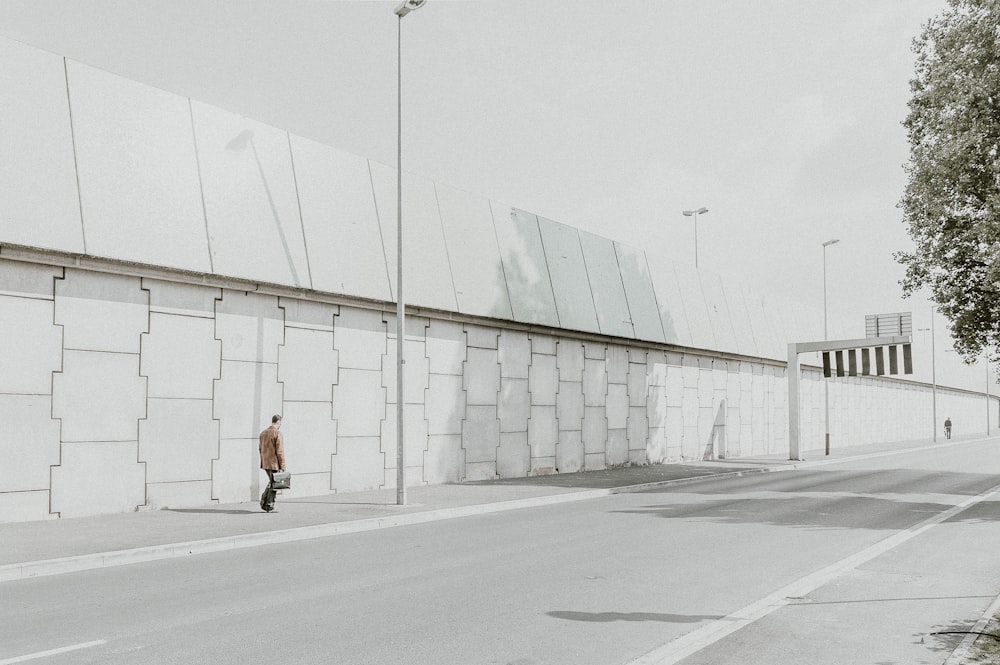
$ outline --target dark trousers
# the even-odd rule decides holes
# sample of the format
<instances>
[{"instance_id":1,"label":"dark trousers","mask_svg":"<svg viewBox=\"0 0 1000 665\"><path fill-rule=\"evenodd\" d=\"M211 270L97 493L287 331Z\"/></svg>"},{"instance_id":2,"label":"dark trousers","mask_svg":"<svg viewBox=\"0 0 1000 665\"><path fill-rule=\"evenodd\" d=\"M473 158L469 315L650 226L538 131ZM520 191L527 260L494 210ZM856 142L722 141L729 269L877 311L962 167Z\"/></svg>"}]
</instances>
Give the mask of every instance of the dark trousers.
<instances>
[{"instance_id":1,"label":"dark trousers","mask_svg":"<svg viewBox=\"0 0 1000 665\"><path fill-rule=\"evenodd\" d=\"M268 484L262 494L260 502L262 509L270 511L274 506L276 495L276 491L273 487L273 475L276 471L268 469L266 470L269 480Z\"/></svg>"}]
</instances>

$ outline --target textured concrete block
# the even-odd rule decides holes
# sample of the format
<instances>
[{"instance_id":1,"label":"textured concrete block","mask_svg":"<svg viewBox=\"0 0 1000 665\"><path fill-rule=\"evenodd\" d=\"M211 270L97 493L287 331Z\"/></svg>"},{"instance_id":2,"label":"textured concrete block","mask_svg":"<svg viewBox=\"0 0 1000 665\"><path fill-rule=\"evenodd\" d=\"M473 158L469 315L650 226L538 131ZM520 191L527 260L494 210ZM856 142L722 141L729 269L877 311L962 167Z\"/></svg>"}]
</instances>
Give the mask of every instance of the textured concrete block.
<instances>
[{"instance_id":1,"label":"textured concrete block","mask_svg":"<svg viewBox=\"0 0 1000 665\"><path fill-rule=\"evenodd\" d=\"M331 458L337 452L337 422L331 418L330 404L321 402L305 402L285 401L284 408L282 429L288 468L297 474L318 473L330 473Z\"/></svg>"},{"instance_id":2,"label":"textured concrete block","mask_svg":"<svg viewBox=\"0 0 1000 665\"><path fill-rule=\"evenodd\" d=\"M601 407L586 407L585 415L582 425L582 439L586 454L605 453L608 434L608 423L605 413L605 409Z\"/></svg>"},{"instance_id":3,"label":"textured concrete block","mask_svg":"<svg viewBox=\"0 0 1000 665\"><path fill-rule=\"evenodd\" d=\"M558 443L556 449L556 466L559 473L570 473L583 470L584 464L584 448L581 437L581 431L560 431Z\"/></svg>"},{"instance_id":4,"label":"textured concrete block","mask_svg":"<svg viewBox=\"0 0 1000 665\"><path fill-rule=\"evenodd\" d=\"M644 364L629 363L628 386L629 400L630 406L641 406L645 405L648 397L647 386L647 366Z\"/></svg>"},{"instance_id":5,"label":"textured concrete block","mask_svg":"<svg viewBox=\"0 0 1000 665\"><path fill-rule=\"evenodd\" d=\"M503 329L498 342L498 359L501 364L501 373L503 377L520 378L527 378L531 357L531 341L526 332Z\"/></svg>"},{"instance_id":6,"label":"textured concrete block","mask_svg":"<svg viewBox=\"0 0 1000 665\"><path fill-rule=\"evenodd\" d=\"M221 378L214 383L214 417L220 421L220 439L256 439L260 431L268 426L272 415L283 413L282 385L277 382L277 364L223 361Z\"/></svg>"},{"instance_id":7,"label":"textured concrete block","mask_svg":"<svg viewBox=\"0 0 1000 665\"><path fill-rule=\"evenodd\" d=\"M76 517L90 515L130 512L146 503L144 465L137 462L137 441L132 441L79 442L62 445L61 464L52 468L51 509L64 517ZM100 491L93 491L95 478L101 478Z\"/></svg>"},{"instance_id":8,"label":"textured concrete block","mask_svg":"<svg viewBox=\"0 0 1000 665\"><path fill-rule=\"evenodd\" d=\"M465 329L467 334L468 346L483 349L498 349L498 340L500 332L498 329L470 324L466 324Z\"/></svg>"},{"instance_id":9,"label":"textured concrete block","mask_svg":"<svg viewBox=\"0 0 1000 665\"><path fill-rule=\"evenodd\" d=\"M148 399L147 418L139 421L138 459L146 464L146 482L159 483L180 481L211 480L212 460L219 457L219 422L212 419L212 400L166 399Z\"/></svg>"},{"instance_id":10,"label":"textured concrete block","mask_svg":"<svg viewBox=\"0 0 1000 665\"><path fill-rule=\"evenodd\" d=\"M581 430L584 410L584 403L582 383L575 382L559 381L559 392L557 396L557 418L560 431L577 431Z\"/></svg>"},{"instance_id":11,"label":"textured concrete block","mask_svg":"<svg viewBox=\"0 0 1000 665\"><path fill-rule=\"evenodd\" d=\"M584 351L582 342L571 340L560 340L557 345L557 362L560 381L582 381L584 365Z\"/></svg>"},{"instance_id":12,"label":"textured concrete block","mask_svg":"<svg viewBox=\"0 0 1000 665\"><path fill-rule=\"evenodd\" d=\"M62 328L52 325L53 308L50 301L0 296L0 338L3 342L0 346L0 393L19 393L50 394L52 389L52 372L60 370L62 363Z\"/></svg>"},{"instance_id":13,"label":"textured concrete block","mask_svg":"<svg viewBox=\"0 0 1000 665\"><path fill-rule=\"evenodd\" d=\"M64 347L68 349L130 353L139 353L140 333L147 332L148 314L148 293L142 290L140 278L69 269L64 280L56 280L54 322L64 326Z\"/></svg>"},{"instance_id":14,"label":"textured concrete block","mask_svg":"<svg viewBox=\"0 0 1000 665\"><path fill-rule=\"evenodd\" d=\"M222 289L196 285L170 282L149 278L142 278L142 288L148 291L149 309L152 312L204 318L215 318L215 302L222 297Z\"/></svg>"},{"instance_id":15,"label":"textured concrete block","mask_svg":"<svg viewBox=\"0 0 1000 665\"><path fill-rule=\"evenodd\" d=\"M531 394L531 405L555 405L556 400L558 377L555 355L532 354L532 363L529 369L529 390Z\"/></svg>"},{"instance_id":16,"label":"textured concrete block","mask_svg":"<svg viewBox=\"0 0 1000 665\"><path fill-rule=\"evenodd\" d=\"M63 277L64 269L62 268L12 260L0 259L0 296L14 296L20 298L40 299L50 301L54 300L54 280Z\"/></svg>"},{"instance_id":17,"label":"textured concrete block","mask_svg":"<svg viewBox=\"0 0 1000 665\"><path fill-rule=\"evenodd\" d=\"M557 338L549 335L535 333L530 335L531 349L532 354L556 355L557 349Z\"/></svg>"},{"instance_id":18,"label":"textured concrete block","mask_svg":"<svg viewBox=\"0 0 1000 665\"><path fill-rule=\"evenodd\" d=\"M558 422L556 418L556 408L552 406L533 406L531 408L531 414L528 424L528 441L531 447L531 457L554 457L556 444L558 440Z\"/></svg>"},{"instance_id":19,"label":"textured concrete block","mask_svg":"<svg viewBox=\"0 0 1000 665\"><path fill-rule=\"evenodd\" d=\"M471 406L467 407L466 418L463 422L462 440L466 453L466 463L483 462L496 462L500 436L500 424L495 406Z\"/></svg>"},{"instance_id":20,"label":"textured concrete block","mask_svg":"<svg viewBox=\"0 0 1000 665\"><path fill-rule=\"evenodd\" d=\"M332 493L330 463L328 462L326 471L322 472L304 473L292 470L293 476L292 488L288 490L281 490L279 494L279 503L284 499L289 499L297 497L311 497L328 495ZM263 479L261 492L266 485L266 479Z\"/></svg>"},{"instance_id":21,"label":"textured concrete block","mask_svg":"<svg viewBox=\"0 0 1000 665\"><path fill-rule=\"evenodd\" d=\"M288 327L285 334L285 344L279 348L278 361L278 380L284 384L284 400L289 401L331 401L332 386L338 382L338 352L333 349L333 332Z\"/></svg>"},{"instance_id":22,"label":"textured concrete block","mask_svg":"<svg viewBox=\"0 0 1000 665\"><path fill-rule=\"evenodd\" d=\"M253 439L222 439L219 443L219 457L212 463L212 497L222 503L233 503L258 499L263 487L259 465L259 440L255 434Z\"/></svg>"},{"instance_id":23,"label":"textured concrete block","mask_svg":"<svg viewBox=\"0 0 1000 665\"><path fill-rule=\"evenodd\" d=\"M672 403L679 400L684 388L684 375L683 368L678 365L668 365L665 380L665 386L668 398Z\"/></svg>"},{"instance_id":24,"label":"textured concrete block","mask_svg":"<svg viewBox=\"0 0 1000 665\"><path fill-rule=\"evenodd\" d=\"M500 367L495 350L470 347L468 351L468 358L465 364L464 373L464 385L466 392L467 404L472 405L496 405L500 386Z\"/></svg>"},{"instance_id":25,"label":"textured concrete block","mask_svg":"<svg viewBox=\"0 0 1000 665\"><path fill-rule=\"evenodd\" d=\"M8 492L0 492L0 523L38 521L58 517L49 513L49 491L47 490Z\"/></svg>"},{"instance_id":26,"label":"textured concrete block","mask_svg":"<svg viewBox=\"0 0 1000 665\"><path fill-rule=\"evenodd\" d=\"M284 342L284 315L277 302L277 297L225 289L222 298L216 305L216 337L222 341L222 360L276 363L278 359L278 347Z\"/></svg>"},{"instance_id":27,"label":"textured concrete block","mask_svg":"<svg viewBox=\"0 0 1000 665\"><path fill-rule=\"evenodd\" d=\"M605 359L587 359L585 365L583 376L583 387L586 406L605 406L608 388L606 365Z\"/></svg>"},{"instance_id":28,"label":"textured concrete block","mask_svg":"<svg viewBox=\"0 0 1000 665\"><path fill-rule=\"evenodd\" d=\"M625 464L629 461L629 453L627 431L624 427L620 429L609 429L606 457L606 463L610 466L617 466Z\"/></svg>"},{"instance_id":29,"label":"textured concrete block","mask_svg":"<svg viewBox=\"0 0 1000 665\"><path fill-rule=\"evenodd\" d=\"M342 307L334 323L334 348L339 351L340 368L381 370L383 357L387 352L387 328L381 312L354 308Z\"/></svg>"},{"instance_id":30,"label":"textured concrete block","mask_svg":"<svg viewBox=\"0 0 1000 665\"><path fill-rule=\"evenodd\" d=\"M338 376L339 382L333 389L333 417L337 420L339 437L378 437L380 433L381 421L386 418L387 406L386 390L382 385L381 372L359 369L341 369Z\"/></svg>"},{"instance_id":31,"label":"textured concrete block","mask_svg":"<svg viewBox=\"0 0 1000 665\"><path fill-rule=\"evenodd\" d=\"M440 484L452 482L458 482L464 479L465 467L465 451L462 446L462 435L431 435L428 439L428 450L424 453L423 464L423 481L429 484Z\"/></svg>"},{"instance_id":32,"label":"textured concrete block","mask_svg":"<svg viewBox=\"0 0 1000 665\"><path fill-rule=\"evenodd\" d=\"M62 420L62 441L137 441L138 419L146 417L146 380L139 376L139 355L78 351L65 351L63 372L53 374L53 416Z\"/></svg>"},{"instance_id":33,"label":"textured concrete block","mask_svg":"<svg viewBox=\"0 0 1000 665\"><path fill-rule=\"evenodd\" d=\"M628 463L632 465L639 466L645 465L649 463L646 449L636 450L638 449L629 449L629 458Z\"/></svg>"},{"instance_id":34,"label":"textured concrete block","mask_svg":"<svg viewBox=\"0 0 1000 665\"><path fill-rule=\"evenodd\" d=\"M407 405L404 411L405 428L404 433L404 461L406 468L417 467L422 463L424 452L427 448L428 437L427 422L424 417L423 409L418 406ZM396 424L396 410L393 408L388 411L386 419L382 421L381 436L382 450L385 454L386 469L396 469L396 463L398 446ZM413 479L406 482L419 482L423 476L419 471Z\"/></svg>"},{"instance_id":35,"label":"textured concrete block","mask_svg":"<svg viewBox=\"0 0 1000 665\"><path fill-rule=\"evenodd\" d=\"M602 343L592 342L584 342L584 359L605 361L607 356L607 345Z\"/></svg>"},{"instance_id":36,"label":"textured concrete block","mask_svg":"<svg viewBox=\"0 0 1000 665\"><path fill-rule=\"evenodd\" d=\"M428 424L428 432L432 435L461 435L462 421L465 417L465 393L462 384L463 380L461 376L430 374L429 379L429 387L427 391L424 411Z\"/></svg>"},{"instance_id":37,"label":"textured concrete block","mask_svg":"<svg viewBox=\"0 0 1000 665\"><path fill-rule=\"evenodd\" d=\"M649 355L649 361L647 364L647 382L649 386L657 386L661 387L666 386L667 366L665 359L662 353L655 353L651 352Z\"/></svg>"},{"instance_id":38,"label":"textured concrete block","mask_svg":"<svg viewBox=\"0 0 1000 665\"><path fill-rule=\"evenodd\" d=\"M667 408L666 427L666 434L667 456L672 461L680 460L683 452L684 425L682 411L679 406L672 406Z\"/></svg>"},{"instance_id":39,"label":"textured concrete block","mask_svg":"<svg viewBox=\"0 0 1000 665\"><path fill-rule=\"evenodd\" d=\"M498 412L501 424L501 432L526 432L530 415L530 395L528 389L528 380L516 378L502 378L500 400L498 407Z\"/></svg>"},{"instance_id":40,"label":"textured concrete block","mask_svg":"<svg viewBox=\"0 0 1000 665\"><path fill-rule=\"evenodd\" d=\"M0 474L0 492L22 492L34 490L48 490L50 485L49 466L59 464L60 446L60 433L59 422L51 418L51 397L39 395L10 395L0 394L0 422L4 422L4 435L0 437L0 459L6 460L7 473Z\"/></svg>"},{"instance_id":41,"label":"textured concrete block","mask_svg":"<svg viewBox=\"0 0 1000 665\"><path fill-rule=\"evenodd\" d=\"M493 480L497 478L497 466L496 462L480 462L476 463L467 463L465 471L466 476L466 480L471 481Z\"/></svg>"},{"instance_id":42,"label":"textured concrete block","mask_svg":"<svg viewBox=\"0 0 1000 665\"><path fill-rule=\"evenodd\" d=\"M212 399L213 381L219 378L221 359L221 344L214 336L214 323L211 319L155 313L151 313L149 319L149 333L141 335L140 375L147 377L149 397Z\"/></svg>"},{"instance_id":43,"label":"textured concrete block","mask_svg":"<svg viewBox=\"0 0 1000 665\"><path fill-rule=\"evenodd\" d=\"M378 437L343 437L339 439L337 453L333 460L332 483L334 489L339 493L379 489L385 481L385 455L381 450L381 443Z\"/></svg>"},{"instance_id":44,"label":"textured concrete block","mask_svg":"<svg viewBox=\"0 0 1000 665\"><path fill-rule=\"evenodd\" d=\"M432 374L439 374L458 375L462 374L463 364L466 359L466 334L461 323L448 321L432 320L426 332L426 350L428 358L428 371Z\"/></svg>"},{"instance_id":45,"label":"textured concrete block","mask_svg":"<svg viewBox=\"0 0 1000 665\"><path fill-rule=\"evenodd\" d=\"M653 386L649 389L647 405L647 417L651 427L662 427L665 423L668 401L665 387Z\"/></svg>"},{"instance_id":46,"label":"textured concrete block","mask_svg":"<svg viewBox=\"0 0 1000 665\"><path fill-rule=\"evenodd\" d=\"M423 404L429 384L429 362L426 356L426 348L423 340L412 340L408 338L404 341L404 404ZM396 382L396 347L395 336L391 334L386 355L383 356L382 375L383 386L387 388L387 402L394 405L397 401Z\"/></svg>"},{"instance_id":47,"label":"textured concrete block","mask_svg":"<svg viewBox=\"0 0 1000 665\"><path fill-rule=\"evenodd\" d=\"M500 436L500 446L498 451L497 472L501 478L516 478L528 476L530 465L530 449L527 438L527 431L520 432L502 432Z\"/></svg>"},{"instance_id":48,"label":"textured concrete block","mask_svg":"<svg viewBox=\"0 0 1000 665\"><path fill-rule=\"evenodd\" d=\"M628 432L629 450L646 450L649 439L649 424L644 407L630 407L627 428Z\"/></svg>"},{"instance_id":49,"label":"textured concrete block","mask_svg":"<svg viewBox=\"0 0 1000 665\"><path fill-rule=\"evenodd\" d=\"M608 388L608 393L606 409L609 429L625 429L627 422L629 407L629 397L626 385L612 384Z\"/></svg>"},{"instance_id":50,"label":"textured concrete block","mask_svg":"<svg viewBox=\"0 0 1000 665\"><path fill-rule=\"evenodd\" d=\"M337 305L294 298L279 297L279 307L285 311L285 328L299 328L327 332L332 332L334 328L334 319L338 314L340 309Z\"/></svg>"},{"instance_id":51,"label":"textured concrete block","mask_svg":"<svg viewBox=\"0 0 1000 665\"><path fill-rule=\"evenodd\" d=\"M592 471L603 470L607 468L605 453L601 452L602 453L590 453L585 455L584 466L584 471Z\"/></svg>"},{"instance_id":52,"label":"textured concrete block","mask_svg":"<svg viewBox=\"0 0 1000 665\"><path fill-rule=\"evenodd\" d=\"M556 462L554 454L552 456L544 457L532 457L530 460L529 476L534 476L551 475L556 473Z\"/></svg>"},{"instance_id":53,"label":"textured concrete block","mask_svg":"<svg viewBox=\"0 0 1000 665\"><path fill-rule=\"evenodd\" d=\"M607 352L607 362L608 382L615 384L626 384L628 379L628 353L626 347L615 345L609 345Z\"/></svg>"},{"instance_id":54,"label":"textured concrete block","mask_svg":"<svg viewBox=\"0 0 1000 665\"><path fill-rule=\"evenodd\" d=\"M647 454L647 461L652 464L663 463L667 457L666 434L666 427L650 427L649 432L649 439L646 450Z\"/></svg>"},{"instance_id":55,"label":"textured concrete block","mask_svg":"<svg viewBox=\"0 0 1000 665\"><path fill-rule=\"evenodd\" d=\"M196 481L170 482L148 483L146 487L147 506L153 510L202 506L213 503L211 480Z\"/></svg>"}]
</instances>

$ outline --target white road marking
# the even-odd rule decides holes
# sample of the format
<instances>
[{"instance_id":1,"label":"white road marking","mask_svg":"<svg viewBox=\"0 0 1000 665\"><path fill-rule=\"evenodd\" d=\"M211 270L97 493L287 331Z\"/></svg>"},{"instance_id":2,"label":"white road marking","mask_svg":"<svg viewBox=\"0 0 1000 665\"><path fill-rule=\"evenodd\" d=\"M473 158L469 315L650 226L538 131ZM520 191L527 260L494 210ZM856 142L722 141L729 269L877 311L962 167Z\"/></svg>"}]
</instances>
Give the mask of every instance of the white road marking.
<instances>
[{"instance_id":1,"label":"white road marking","mask_svg":"<svg viewBox=\"0 0 1000 665\"><path fill-rule=\"evenodd\" d=\"M20 656L4 660L0 660L0 665L11 665L37 659L68 652L98 646L105 644L106 640L97 640L89 642L83 643Z\"/></svg>"},{"instance_id":2,"label":"white road marking","mask_svg":"<svg viewBox=\"0 0 1000 665\"><path fill-rule=\"evenodd\" d=\"M796 598L804 597L843 573L851 570L893 549L974 505L983 501L1000 492L1000 484L988 490L968 499L939 514L885 539L865 549L783 587L765 597L722 618L711 622L628 663L627 665L673 665L750 624L782 608Z\"/></svg>"}]
</instances>

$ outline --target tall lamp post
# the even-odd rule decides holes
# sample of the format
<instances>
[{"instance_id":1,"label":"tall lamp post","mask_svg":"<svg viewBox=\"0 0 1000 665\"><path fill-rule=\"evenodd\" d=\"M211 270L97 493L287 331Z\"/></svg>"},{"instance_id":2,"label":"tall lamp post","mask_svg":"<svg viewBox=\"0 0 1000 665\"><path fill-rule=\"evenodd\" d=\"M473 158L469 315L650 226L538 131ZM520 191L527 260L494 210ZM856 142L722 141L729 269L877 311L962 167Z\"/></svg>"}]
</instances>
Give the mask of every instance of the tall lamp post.
<instances>
[{"instance_id":1,"label":"tall lamp post","mask_svg":"<svg viewBox=\"0 0 1000 665\"><path fill-rule=\"evenodd\" d=\"M412 11L418 9L425 4L427 0L404 0L394 11L398 18L397 27L397 280L396 284L397 312L397 346L396 367L397 401L396 419L397 433L397 505L406 505L406 498L404 438L404 360L405 310L403 294L403 238L402 215L402 134L401 75L401 31L402 19Z\"/></svg>"},{"instance_id":2,"label":"tall lamp post","mask_svg":"<svg viewBox=\"0 0 1000 665\"><path fill-rule=\"evenodd\" d=\"M929 331L931 335L932 383L932 441L936 443L937 439L936 433L937 429L937 417L936 404L937 406L936 391L937 387L936 382L936 357L935 344L934 317L936 310L932 306L931 317L931 324L930 328L926 328L918 329L918 332L925 332Z\"/></svg>"},{"instance_id":3,"label":"tall lamp post","mask_svg":"<svg viewBox=\"0 0 1000 665\"><path fill-rule=\"evenodd\" d=\"M824 341L828 341L828 320L827 303L826 248L839 242L839 239L832 239L822 243L823 251L823 299L824 321ZM824 400L825 452L826 456L830 454L830 428L828 382L824 380Z\"/></svg>"},{"instance_id":4,"label":"tall lamp post","mask_svg":"<svg viewBox=\"0 0 1000 665\"><path fill-rule=\"evenodd\" d=\"M708 213L708 207L702 207L694 210L685 210L681 213L685 216L694 217L694 227L695 249L695 267L698 268L698 251L697 228L697 223L698 215Z\"/></svg>"}]
</instances>

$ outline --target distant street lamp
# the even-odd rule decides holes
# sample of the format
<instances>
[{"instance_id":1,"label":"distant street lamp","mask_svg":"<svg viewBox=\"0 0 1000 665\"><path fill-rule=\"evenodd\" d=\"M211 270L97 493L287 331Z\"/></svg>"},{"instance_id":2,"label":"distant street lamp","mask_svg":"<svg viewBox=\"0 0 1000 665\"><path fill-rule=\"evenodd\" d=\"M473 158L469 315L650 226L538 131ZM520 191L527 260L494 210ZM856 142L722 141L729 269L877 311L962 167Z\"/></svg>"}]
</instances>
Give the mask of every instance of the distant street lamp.
<instances>
[{"instance_id":1,"label":"distant street lamp","mask_svg":"<svg viewBox=\"0 0 1000 665\"><path fill-rule=\"evenodd\" d=\"M828 340L827 291L826 262L826 248L839 242L839 239L832 239L822 243L823 251L823 298L824 320L824 341ZM825 454L830 455L830 428L828 382L824 380L825 427Z\"/></svg>"},{"instance_id":2,"label":"distant street lamp","mask_svg":"<svg viewBox=\"0 0 1000 665\"><path fill-rule=\"evenodd\" d=\"M694 210L686 210L681 213L685 216L694 217L694 226L695 248L695 267L698 268L698 251L697 228L698 215L707 213L708 211L707 207L702 207Z\"/></svg>"},{"instance_id":3,"label":"distant street lamp","mask_svg":"<svg viewBox=\"0 0 1000 665\"><path fill-rule=\"evenodd\" d=\"M403 17L424 5L427 0L404 0L394 11L398 18L397 27L397 281L396 285L397 311L397 349L396 366L397 400L396 420L397 434L397 505L406 505L406 498L404 436L404 361L405 309L403 295L403 238L402 215L402 162L401 135L402 131L401 80L401 26Z\"/></svg>"},{"instance_id":4,"label":"distant street lamp","mask_svg":"<svg viewBox=\"0 0 1000 665\"><path fill-rule=\"evenodd\" d=\"M937 414L936 407L937 403L936 366L935 336L934 321L936 310L932 306L931 317L931 324L930 328L926 328L918 329L918 332L925 332L929 331L931 335L932 383L932 441L936 443L937 439L936 433L937 431Z\"/></svg>"}]
</instances>

